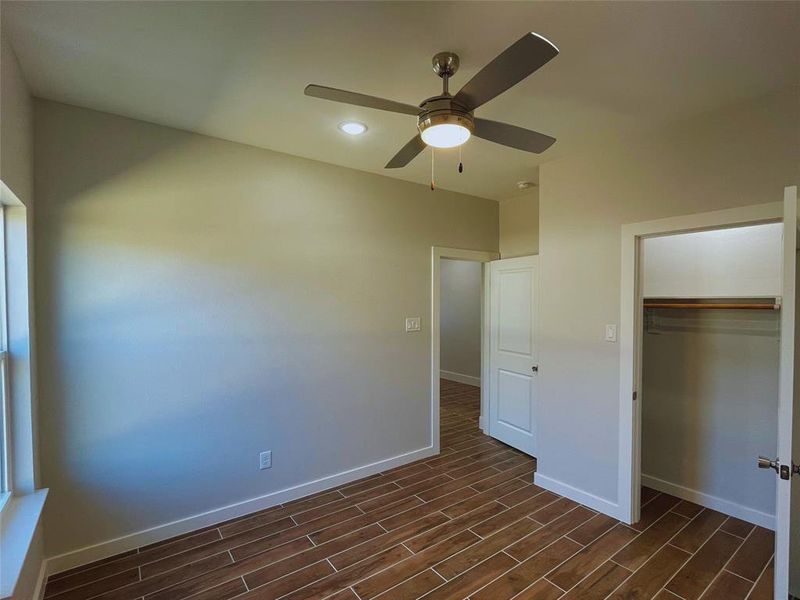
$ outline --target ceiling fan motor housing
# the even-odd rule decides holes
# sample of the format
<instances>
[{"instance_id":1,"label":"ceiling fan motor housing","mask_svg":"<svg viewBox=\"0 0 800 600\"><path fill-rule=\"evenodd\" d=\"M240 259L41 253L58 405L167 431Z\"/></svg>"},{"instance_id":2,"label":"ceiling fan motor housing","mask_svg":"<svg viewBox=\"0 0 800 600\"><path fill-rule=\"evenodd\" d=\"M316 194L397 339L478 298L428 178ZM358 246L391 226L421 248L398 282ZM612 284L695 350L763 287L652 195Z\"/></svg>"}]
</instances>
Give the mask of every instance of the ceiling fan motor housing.
<instances>
[{"instance_id":1,"label":"ceiling fan motor housing","mask_svg":"<svg viewBox=\"0 0 800 600\"><path fill-rule=\"evenodd\" d=\"M474 124L473 113L467 110L454 101L452 96L447 95L430 98L422 103L420 107L423 111L418 118L418 129L420 133L433 126L447 124L457 125L466 128L471 134L474 130Z\"/></svg>"}]
</instances>

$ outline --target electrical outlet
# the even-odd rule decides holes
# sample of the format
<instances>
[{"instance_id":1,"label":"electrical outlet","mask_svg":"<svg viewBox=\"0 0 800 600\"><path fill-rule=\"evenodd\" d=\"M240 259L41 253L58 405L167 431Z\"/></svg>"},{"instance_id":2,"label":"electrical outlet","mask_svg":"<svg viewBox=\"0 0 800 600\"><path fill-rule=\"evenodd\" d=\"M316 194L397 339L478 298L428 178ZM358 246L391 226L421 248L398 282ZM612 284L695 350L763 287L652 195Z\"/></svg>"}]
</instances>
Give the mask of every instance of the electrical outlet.
<instances>
[{"instance_id":1,"label":"electrical outlet","mask_svg":"<svg viewBox=\"0 0 800 600\"><path fill-rule=\"evenodd\" d=\"M259 469L262 470L271 468L272 464L272 451L264 451L259 454Z\"/></svg>"}]
</instances>

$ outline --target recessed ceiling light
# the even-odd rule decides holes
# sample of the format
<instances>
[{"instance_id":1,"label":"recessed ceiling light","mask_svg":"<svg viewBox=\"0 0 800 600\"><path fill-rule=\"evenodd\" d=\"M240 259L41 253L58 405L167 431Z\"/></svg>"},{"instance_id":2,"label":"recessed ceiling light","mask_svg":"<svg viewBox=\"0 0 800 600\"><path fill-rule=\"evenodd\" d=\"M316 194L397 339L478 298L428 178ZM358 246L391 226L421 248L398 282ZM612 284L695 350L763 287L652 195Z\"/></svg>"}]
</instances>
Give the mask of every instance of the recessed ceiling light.
<instances>
[{"instance_id":1,"label":"recessed ceiling light","mask_svg":"<svg viewBox=\"0 0 800 600\"><path fill-rule=\"evenodd\" d=\"M338 127L341 131L347 134L354 136L360 135L367 131L367 126L361 122L353 121L346 121L339 124Z\"/></svg>"}]
</instances>

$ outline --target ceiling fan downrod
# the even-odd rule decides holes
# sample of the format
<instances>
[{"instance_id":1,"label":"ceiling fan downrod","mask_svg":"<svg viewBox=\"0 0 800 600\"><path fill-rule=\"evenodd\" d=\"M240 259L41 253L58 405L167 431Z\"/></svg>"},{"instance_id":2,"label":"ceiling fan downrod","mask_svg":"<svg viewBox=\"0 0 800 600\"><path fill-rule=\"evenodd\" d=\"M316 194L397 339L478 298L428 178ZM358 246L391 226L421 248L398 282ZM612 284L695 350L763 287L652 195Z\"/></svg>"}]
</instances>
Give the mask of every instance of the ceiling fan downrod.
<instances>
[{"instance_id":1,"label":"ceiling fan downrod","mask_svg":"<svg viewBox=\"0 0 800 600\"><path fill-rule=\"evenodd\" d=\"M449 78L456 73L460 65L460 60L457 54L450 52L440 52L435 55L432 60L432 67L434 71L443 81L443 96L450 96L449 89Z\"/></svg>"}]
</instances>

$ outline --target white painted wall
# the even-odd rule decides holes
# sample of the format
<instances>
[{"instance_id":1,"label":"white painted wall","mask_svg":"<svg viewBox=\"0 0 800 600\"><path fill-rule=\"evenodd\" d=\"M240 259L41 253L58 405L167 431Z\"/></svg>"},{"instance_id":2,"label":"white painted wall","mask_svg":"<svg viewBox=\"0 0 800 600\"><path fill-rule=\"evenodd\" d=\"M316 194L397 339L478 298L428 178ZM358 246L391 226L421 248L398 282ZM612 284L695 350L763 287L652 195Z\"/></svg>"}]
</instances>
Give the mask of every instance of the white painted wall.
<instances>
[{"instance_id":1,"label":"white painted wall","mask_svg":"<svg viewBox=\"0 0 800 600\"><path fill-rule=\"evenodd\" d=\"M539 437L538 472L564 485L562 492L590 494L612 507L616 505L618 473L619 345L603 341L604 325L620 320L620 236L622 224L738 206L781 201L784 186L798 182L798 93L787 91L706 115L642 138L620 140L586 155L546 163L540 167L540 255L541 267L540 362L541 410Z\"/></svg>"},{"instance_id":2,"label":"white painted wall","mask_svg":"<svg viewBox=\"0 0 800 600\"><path fill-rule=\"evenodd\" d=\"M732 503L748 512L753 511L771 516L775 514L775 474L756 468L756 456L775 456L777 447L778 370L779 358L779 314L771 311L697 311L647 310L649 324L643 337L642 408L642 474ZM751 513L748 518L754 520L759 517Z\"/></svg>"},{"instance_id":3,"label":"white painted wall","mask_svg":"<svg viewBox=\"0 0 800 600\"><path fill-rule=\"evenodd\" d=\"M776 297L782 294L781 270L782 260L782 222L752 226L656 237L643 240L641 260L644 267L642 275L642 292L644 297L665 298L687 298Z\"/></svg>"},{"instance_id":4,"label":"white painted wall","mask_svg":"<svg viewBox=\"0 0 800 600\"><path fill-rule=\"evenodd\" d=\"M450 260L445 259L441 261L440 344L441 368L444 377L451 377L455 374L477 379L473 384L478 384L481 376L481 306L482 284L482 263L472 261Z\"/></svg>"},{"instance_id":5,"label":"white painted wall","mask_svg":"<svg viewBox=\"0 0 800 600\"><path fill-rule=\"evenodd\" d=\"M229 142L56 103L36 101L37 268L43 476L56 509L46 513L46 545L49 556L430 446L430 258L432 245L497 250L497 203ZM258 451L273 450L273 469L258 471ZM404 333L405 316L422 316L421 333Z\"/></svg>"}]
</instances>

